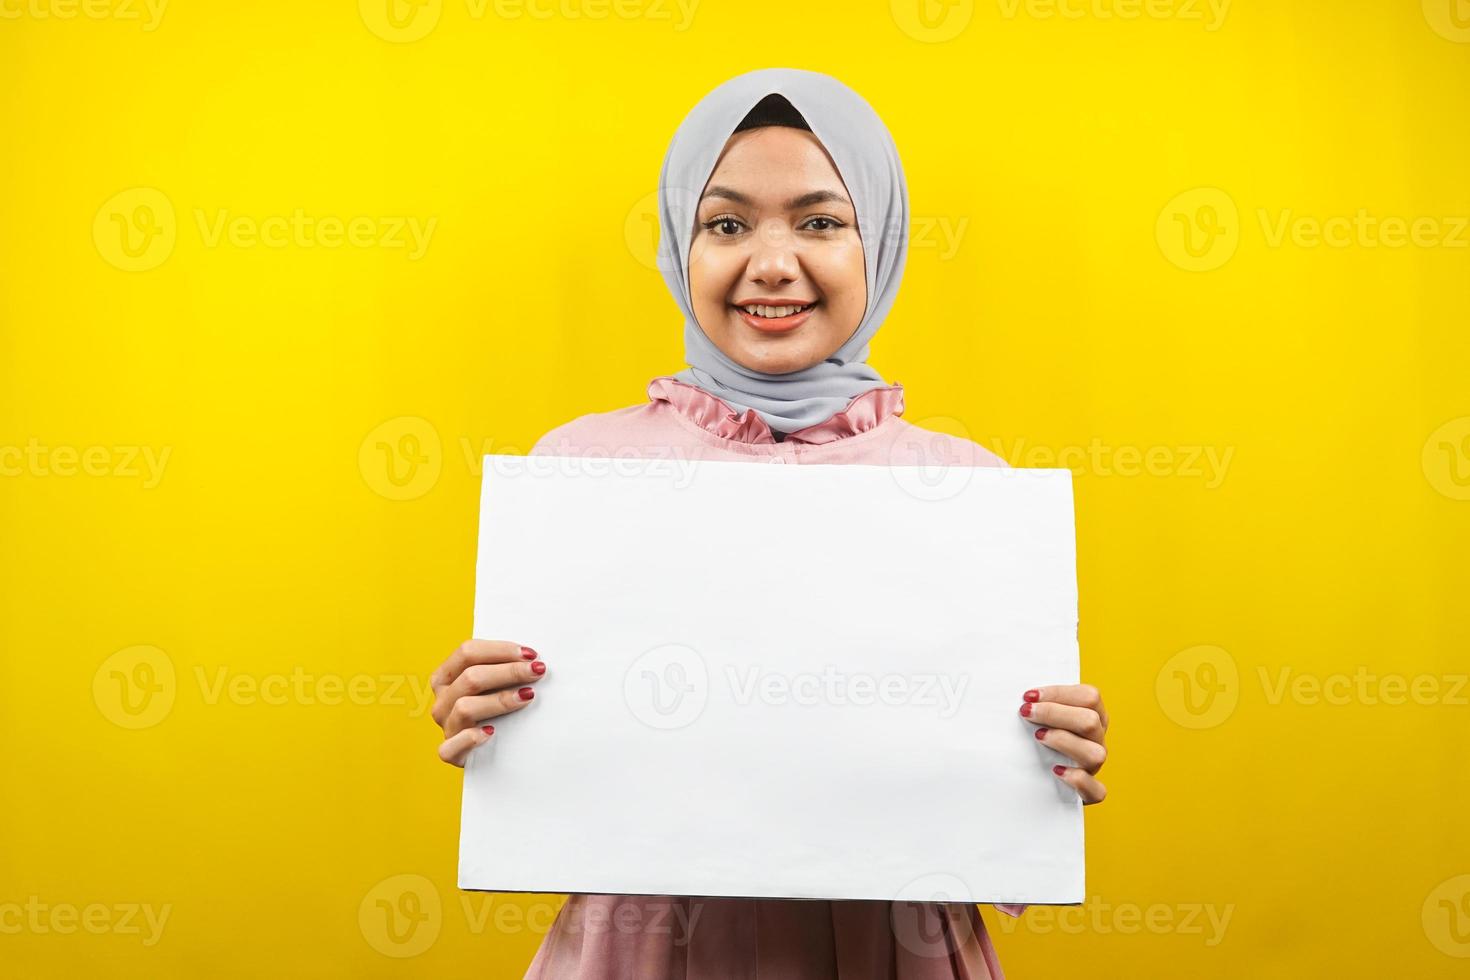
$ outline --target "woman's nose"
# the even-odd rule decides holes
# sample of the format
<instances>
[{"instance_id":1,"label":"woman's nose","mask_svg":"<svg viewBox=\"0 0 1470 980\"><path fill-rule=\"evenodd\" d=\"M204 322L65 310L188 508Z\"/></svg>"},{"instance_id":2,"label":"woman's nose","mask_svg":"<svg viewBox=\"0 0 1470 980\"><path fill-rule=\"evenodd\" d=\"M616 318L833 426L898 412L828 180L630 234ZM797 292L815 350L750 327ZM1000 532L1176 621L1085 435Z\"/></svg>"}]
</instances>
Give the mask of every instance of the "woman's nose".
<instances>
[{"instance_id":1,"label":"woman's nose","mask_svg":"<svg viewBox=\"0 0 1470 980\"><path fill-rule=\"evenodd\" d=\"M786 281L794 279L799 275L799 264L797 260L794 237L783 221L771 220L760 225L752 238L754 242L748 270L750 278L765 281Z\"/></svg>"}]
</instances>

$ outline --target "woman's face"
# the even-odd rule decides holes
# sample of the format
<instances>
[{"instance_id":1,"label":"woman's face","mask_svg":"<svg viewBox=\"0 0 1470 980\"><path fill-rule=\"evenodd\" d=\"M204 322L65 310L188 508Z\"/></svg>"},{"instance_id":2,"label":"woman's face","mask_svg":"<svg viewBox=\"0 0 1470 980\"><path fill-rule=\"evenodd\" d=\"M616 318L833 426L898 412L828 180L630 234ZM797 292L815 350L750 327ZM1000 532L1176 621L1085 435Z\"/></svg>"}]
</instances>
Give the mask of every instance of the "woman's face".
<instances>
[{"instance_id":1,"label":"woman's face","mask_svg":"<svg viewBox=\"0 0 1470 980\"><path fill-rule=\"evenodd\" d=\"M733 134L699 201L689 260L690 285L694 312L703 331L725 355L745 367L774 375L793 372L824 361L853 335L865 312L867 300L864 254L853 204L833 163L813 133L788 127L764 127ZM766 307L751 314L749 306Z\"/></svg>"}]
</instances>

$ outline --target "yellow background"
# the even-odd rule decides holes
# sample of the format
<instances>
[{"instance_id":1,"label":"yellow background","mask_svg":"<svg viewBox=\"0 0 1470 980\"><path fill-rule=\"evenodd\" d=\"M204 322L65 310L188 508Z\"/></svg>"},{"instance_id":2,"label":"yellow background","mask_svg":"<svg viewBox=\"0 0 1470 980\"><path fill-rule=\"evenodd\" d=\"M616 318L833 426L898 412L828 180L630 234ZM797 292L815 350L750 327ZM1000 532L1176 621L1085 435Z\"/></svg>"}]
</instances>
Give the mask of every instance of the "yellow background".
<instances>
[{"instance_id":1,"label":"yellow background","mask_svg":"<svg viewBox=\"0 0 1470 980\"><path fill-rule=\"evenodd\" d=\"M692 103L729 75L774 64L829 71L868 97L892 129L905 163L916 224L905 284L871 360L906 388L909 420L967 434L1019 465L1072 465L1077 474L1084 677L1102 688L1112 717L1107 803L1087 810L1089 902L1073 914L1037 908L1016 922L983 908L1011 977L1462 976L1470 950L1470 853L1464 768L1470 470L1470 237L1469 10L1464 2L1240 2L1219 11L1198 1L811 5L703 0L687 19L673 3L422 4L258 2L169 4L155 20L140 3L3 0L0 24L0 452L0 757L0 973L31 976L521 976L559 899L462 895L454 888L460 773L435 761L436 729L405 697L470 629L479 454L525 450L554 423L642 401L647 379L682 367L678 314L652 264L651 196L669 136ZM367 225L357 245L210 235L221 215L247 230L296 213ZM1361 229L1323 245L1309 225L1359 214L1421 223L1418 242L1393 246ZM391 244L393 217L436 222L421 256ZM153 943L129 905L169 914ZM134 221L133 255L123 251L118 221Z\"/></svg>"}]
</instances>

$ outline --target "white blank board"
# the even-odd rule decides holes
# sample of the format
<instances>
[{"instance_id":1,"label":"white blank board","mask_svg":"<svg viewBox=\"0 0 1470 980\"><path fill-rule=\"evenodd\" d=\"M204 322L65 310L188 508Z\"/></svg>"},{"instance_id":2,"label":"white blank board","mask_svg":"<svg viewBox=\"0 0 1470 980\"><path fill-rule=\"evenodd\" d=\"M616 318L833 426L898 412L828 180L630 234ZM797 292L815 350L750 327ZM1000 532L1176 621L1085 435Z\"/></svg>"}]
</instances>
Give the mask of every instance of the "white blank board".
<instances>
[{"instance_id":1,"label":"white blank board","mask_svg":"<svg viewBox=\"0 0 1470 980\"><path fill-rule=\"evenodd\" d=\"M1072 475L1066 469L955 468L942 472L915 467L490 455L484 468L473 635L531 645L549 666L529 707L493 720L497 733L468 758L463 789L459 886L486 891L1071 904L1085 898L1081 799L1049 771L1063 757L1039 743L1018 711L1026 688L1079 682Z\"/></svg>"}]
</instances>

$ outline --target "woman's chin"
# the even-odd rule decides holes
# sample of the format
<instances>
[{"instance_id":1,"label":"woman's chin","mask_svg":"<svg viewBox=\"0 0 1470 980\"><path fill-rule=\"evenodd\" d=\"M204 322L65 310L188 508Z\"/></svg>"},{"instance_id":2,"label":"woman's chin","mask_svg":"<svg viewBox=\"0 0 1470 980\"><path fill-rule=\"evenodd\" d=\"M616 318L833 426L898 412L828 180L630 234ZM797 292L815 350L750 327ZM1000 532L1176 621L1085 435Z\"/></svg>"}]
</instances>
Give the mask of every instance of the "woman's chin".
<instances>
[{"instance_id":1,"label":"woman's chin","mask_svg":"<svg viewBox=\"0 0 1470 980\"><path fill-rule=\"evenodd\" d=\"M794 373L823 360L811 351L809 344L798 342L794 339L777 343L743 344L728 353L732 360L751 370L774 375Z\"/></svg>"}]
</instances>

